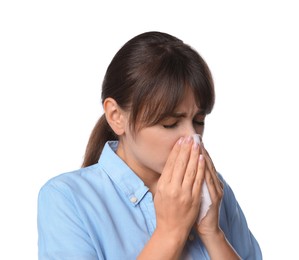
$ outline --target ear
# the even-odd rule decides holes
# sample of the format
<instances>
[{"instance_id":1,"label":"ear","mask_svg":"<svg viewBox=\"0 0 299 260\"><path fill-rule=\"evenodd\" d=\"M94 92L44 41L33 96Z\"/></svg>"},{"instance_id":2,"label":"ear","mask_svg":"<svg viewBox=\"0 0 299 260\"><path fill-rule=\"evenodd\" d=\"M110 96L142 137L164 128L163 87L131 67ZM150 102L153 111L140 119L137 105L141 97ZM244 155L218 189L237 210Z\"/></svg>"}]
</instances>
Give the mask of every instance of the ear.
<instances>
[{"instance_id":1,"label":"ear","mask_svg":"<svg viewBox=\"0 0 299 260\"><path fill-rule=\"evenodd\" d=\"M112 98L108 98L104 100L103 106L106 118L107 121L111 128L115 133L115 134L119 136L123 134L124 134L125 130L126 122L126 117L125 113L118 105L116 101Z\"/></svg>"}]
</instances>

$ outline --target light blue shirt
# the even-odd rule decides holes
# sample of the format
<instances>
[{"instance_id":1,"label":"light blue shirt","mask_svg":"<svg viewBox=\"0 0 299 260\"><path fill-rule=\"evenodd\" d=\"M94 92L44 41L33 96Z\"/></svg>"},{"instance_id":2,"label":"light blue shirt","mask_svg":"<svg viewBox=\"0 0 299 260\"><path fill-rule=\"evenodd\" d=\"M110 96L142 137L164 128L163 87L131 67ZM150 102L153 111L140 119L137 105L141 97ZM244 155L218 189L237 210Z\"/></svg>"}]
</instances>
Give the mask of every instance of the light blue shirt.
<instances>
[{"instance_id":1,"label":"light blue shirt","mask_svg":"<svg viewBox=\"0 0 299 260\"><path fill-rule=\"evenodd\" d=\"M39 259L80 260L104 259L119 260L129 260L136 259L155 230L156 224L155 208L152 194L142 181L116 154L117 142L109 142L105 146L97 164L68 173L60 175L48 181L40 190L38 201L38 233ZM230 243L243 259L254 260L262 259L261 251L257 242L249 230L243 213L237 202L231 189L224 180L224 193L220 213L220 225ZM185 259L210 259L204 246L195 232L191 232L185 247Z\"/></svg>"}]
</instances>

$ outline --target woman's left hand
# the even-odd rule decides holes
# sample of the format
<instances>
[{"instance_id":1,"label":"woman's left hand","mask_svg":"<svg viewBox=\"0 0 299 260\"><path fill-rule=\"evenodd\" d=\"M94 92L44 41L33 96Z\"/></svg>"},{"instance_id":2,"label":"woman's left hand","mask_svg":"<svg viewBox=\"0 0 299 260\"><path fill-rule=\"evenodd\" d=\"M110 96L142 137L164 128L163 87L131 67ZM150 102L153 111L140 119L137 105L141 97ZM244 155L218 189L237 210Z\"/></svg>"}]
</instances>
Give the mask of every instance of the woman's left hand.
<instances>
[{"instance_id":1,"label":"woman's left hand","mask_svg":"<svg viewBox=\"0 0 299 260\"><path fill-rule=\"evenodd\" d=\"M219 225L219 219L220 207L222 199L224 194L223 189L223 184L218 178L216 170L210 157L207 151L202 146L202 153L205 159L205 178L211 199L212 203L208 211L206 216L202 219L200 223L196 223L195 227L200 237L206 248L211 259L218 260L227 260L225 259L234 260L240 260L241 258L238 254L230 244L226 238L224 233L221 229Z\"/></svg>"},{"instance_id":2,"label":"woman's left hand","mask_svg":"<svg viewBox=\"0 0 299 260\"><path fill-rule=\"evenodd\" d=\"M209 237L220 234L218 232L222 232L219 226L219 211L221 202L223 195L223 184L218 178L216 170L212 161L207 151L202 146L202 154L204 155L206 168L205 171L205 178L211 199L212 203L208 211L206 216L203 218L199 224L197 222L195 225L198 233L203 241L205 237Z\"/></svg>"}]
</instances>

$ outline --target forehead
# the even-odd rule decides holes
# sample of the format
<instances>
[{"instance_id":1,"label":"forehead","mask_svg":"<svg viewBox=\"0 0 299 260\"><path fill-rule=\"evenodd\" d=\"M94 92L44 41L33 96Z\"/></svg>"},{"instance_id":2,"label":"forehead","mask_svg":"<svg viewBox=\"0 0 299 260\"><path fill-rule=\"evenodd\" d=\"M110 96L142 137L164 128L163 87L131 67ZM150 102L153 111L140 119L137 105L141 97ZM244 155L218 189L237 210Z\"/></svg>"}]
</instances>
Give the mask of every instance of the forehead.
<instances>
[{"instance_id":1,"label":"forehead","mask_svg":"<svg viewBox=\"0 0 299 260\"><path fill-rule=\"evenodd\" d=\"M201 111L201 109L198 105L198 101L195 98L193 91L189 88L186 91L184 96L182 100L177 106L175 109L175 112L196 112Z\"/></svg>"}]
</instances>

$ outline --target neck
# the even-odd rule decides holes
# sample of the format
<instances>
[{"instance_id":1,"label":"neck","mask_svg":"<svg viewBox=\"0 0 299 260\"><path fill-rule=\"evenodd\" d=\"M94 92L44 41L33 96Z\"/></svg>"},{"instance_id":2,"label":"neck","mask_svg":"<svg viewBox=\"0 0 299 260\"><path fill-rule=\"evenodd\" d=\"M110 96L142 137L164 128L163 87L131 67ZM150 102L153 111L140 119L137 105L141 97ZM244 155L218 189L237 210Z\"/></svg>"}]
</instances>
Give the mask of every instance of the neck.
<instances>
[{"instance_id":1,"label":"neck","mask_svg":"<svg viewBox=\"0 0 299 260\"><path fill-rule=\"evenodd\" d=\"M155 195L157 183L160 177L160 173L154 172L149 169L144 168L140 166L138 162L133 161L129 158L132 158L127 154L123 148L123 147L120 142L119 145L116 151L116 153L131 169L144 183L149 189L153 196Z\"/></svg>"}]
</instances>

